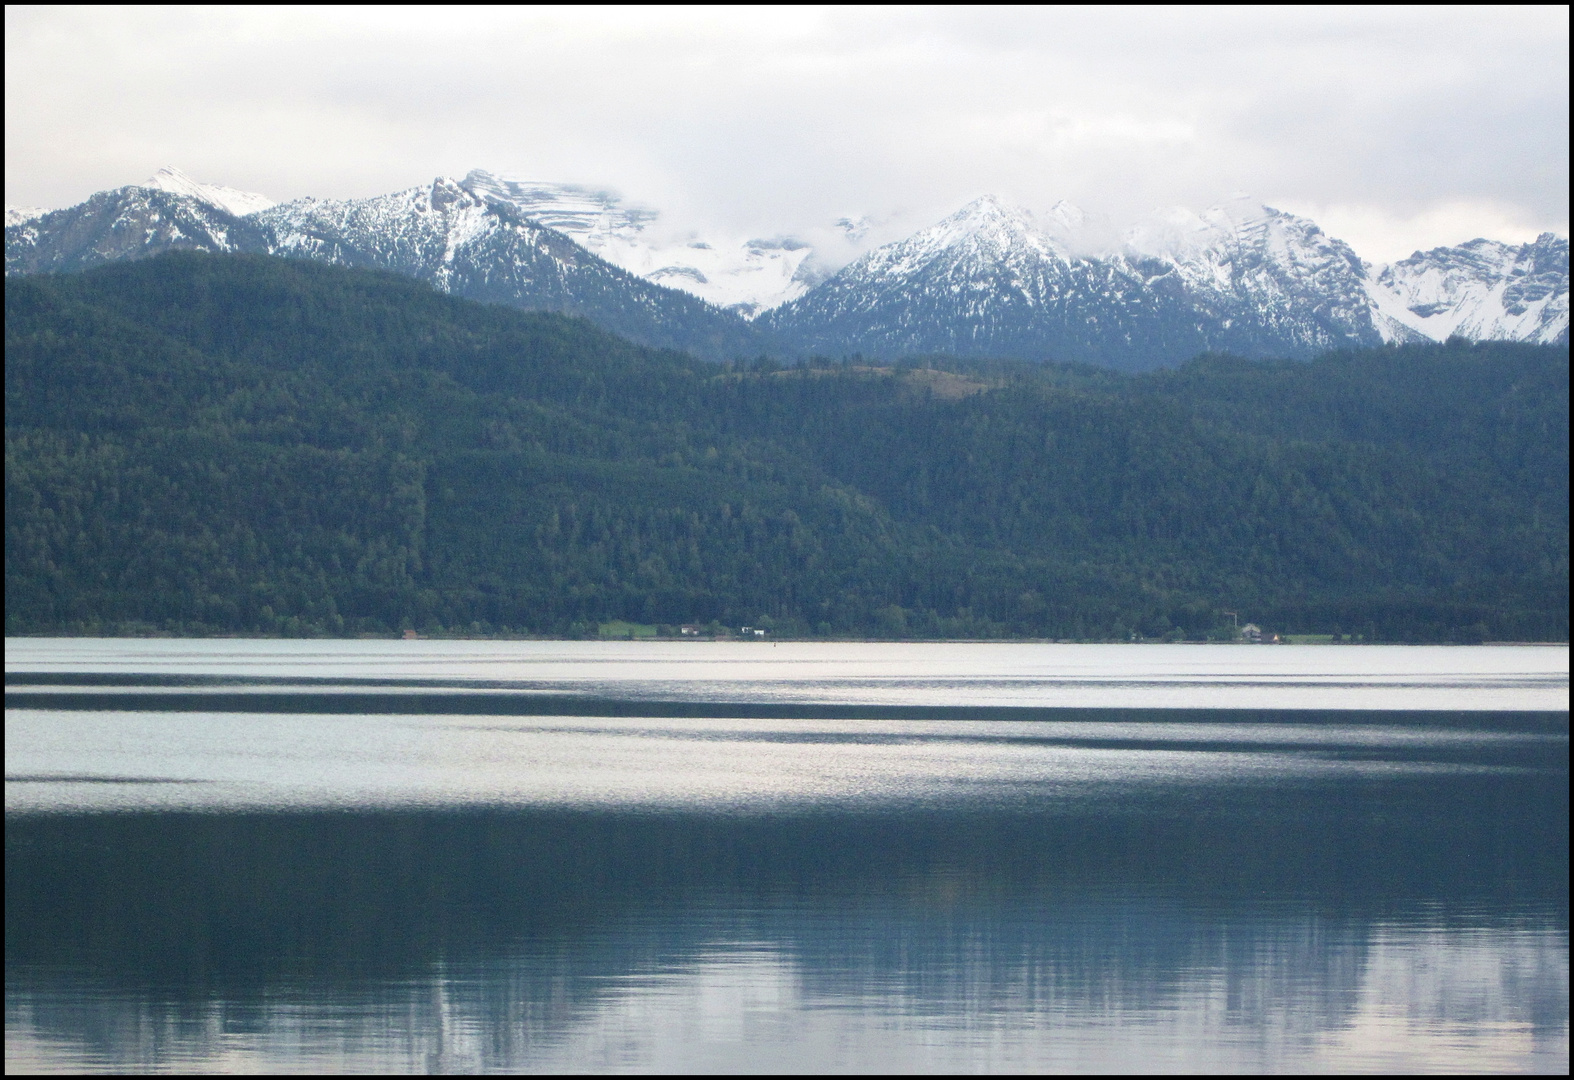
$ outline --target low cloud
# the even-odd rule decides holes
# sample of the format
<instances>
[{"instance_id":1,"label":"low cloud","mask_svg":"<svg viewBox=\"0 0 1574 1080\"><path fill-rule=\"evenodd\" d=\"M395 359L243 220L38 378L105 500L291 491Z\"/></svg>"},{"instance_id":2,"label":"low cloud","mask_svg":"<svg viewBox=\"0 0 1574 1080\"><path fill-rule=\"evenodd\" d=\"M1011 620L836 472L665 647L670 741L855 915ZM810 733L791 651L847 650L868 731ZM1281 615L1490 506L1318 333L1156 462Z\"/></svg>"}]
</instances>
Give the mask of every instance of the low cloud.
<instances>
[{"instance_id":1,"label":"low cloud","mask_svg":"<svg viewBox=\"0 0 1574 1080\"><path fill-rule=\"evenodd\" d=\"M739 235L809 234L854 211L882 222L870 241L924 225L986 191L1041 210L1064 198L1121 222L1163 205L1205 206L1241 188L1285 209L1321 208L1323 226L1379 261L1486 233L1507 239L1568 227L1568 9L683 9L10 9L6 9L6 202L54 207L139 178L170 162L201 178L284 198L366 196L477 168L608 186L663 209L667 224Z\"/></svg>"}]
</instances>

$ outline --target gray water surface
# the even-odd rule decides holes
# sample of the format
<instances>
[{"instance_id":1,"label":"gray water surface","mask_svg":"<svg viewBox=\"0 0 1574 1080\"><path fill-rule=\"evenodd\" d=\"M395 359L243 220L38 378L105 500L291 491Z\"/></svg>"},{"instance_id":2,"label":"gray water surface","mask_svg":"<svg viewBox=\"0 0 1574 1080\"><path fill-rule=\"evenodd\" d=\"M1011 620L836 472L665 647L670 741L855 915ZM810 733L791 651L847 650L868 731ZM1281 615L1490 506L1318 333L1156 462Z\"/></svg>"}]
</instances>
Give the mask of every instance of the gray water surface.
<instances>
[{"instance_id":1,"label":"gray water surface","mask_svg":"<svg viewBox=\"0 0 1574 1080\"><path fill-rule=\"evenodd\" d=\"M639 700L767 702L942 707L1481 710L1568 709L1569 653L1567 646L1376 646L1072 645L1013 643L934 643L423 641L96 639L8 639L7 679L97 676L93 688L115 685L115 676L160 680L164 685L276 692L283 686L309 687L320 693L408 693L438 689L451 694L557 694Z\"/></svg>"},{"instance_id":2,"label":"gray water surface","mask_svg":"<svg viewBox=\"0 0 1574 1080\"><path fill-rule=\"evenodd\" d=\"M21 639L7 642L7 1069L19 1071L1568 1071L1568 652L1566 648L1274 647L473 642L107 641Z\"/></svg>"}]
</instances>

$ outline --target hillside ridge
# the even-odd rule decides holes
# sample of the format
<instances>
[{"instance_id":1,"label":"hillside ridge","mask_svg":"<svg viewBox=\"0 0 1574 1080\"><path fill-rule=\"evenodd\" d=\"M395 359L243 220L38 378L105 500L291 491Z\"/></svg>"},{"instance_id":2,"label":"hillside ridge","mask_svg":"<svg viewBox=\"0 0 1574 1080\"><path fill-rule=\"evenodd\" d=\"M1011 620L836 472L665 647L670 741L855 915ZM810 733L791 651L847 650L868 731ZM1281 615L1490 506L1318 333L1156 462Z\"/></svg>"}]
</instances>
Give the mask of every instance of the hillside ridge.
<instances>
[{"instance_id":1,"label":"hillside ridge","mask_svg":"<svg viewBox=\"0 0 1574 1080\"><path fill-rule=\"evenodd\" d=\"M1226 610L1278 631L1356 634L1367 640L1566 640L1568 611L1568 348L1461 342L1344 350L1304 363L1207 357L1156 374L931 358L914 365L715 363L635 345L579 319L464 301L402 276L297 260L177 252L73 274L12 277L6 286L7 614L8 633L594 633L601 623L745 625L798 636L1198 639L1218 634Z\"/></svg>"}]
</instances>

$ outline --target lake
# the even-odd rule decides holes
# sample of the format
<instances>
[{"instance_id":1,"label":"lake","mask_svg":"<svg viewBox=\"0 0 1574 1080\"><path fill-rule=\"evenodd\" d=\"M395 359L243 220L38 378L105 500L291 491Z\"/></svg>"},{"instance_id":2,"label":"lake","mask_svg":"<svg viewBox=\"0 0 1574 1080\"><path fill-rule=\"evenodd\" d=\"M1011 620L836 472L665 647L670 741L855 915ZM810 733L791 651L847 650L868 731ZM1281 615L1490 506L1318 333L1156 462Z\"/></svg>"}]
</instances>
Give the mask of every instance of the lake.
<instances>
[{"instance_id":1,"label":"lake","mask_svg":"<svg viewBox=\"0 0 1574 1080\"><path fill-rule=\"evenodd\" d=\"M11 639L6 660L6 1058L8 1071L1238 1071L1568 1071L1568 648L800 643Z\"/></svg>"}]
</instances>

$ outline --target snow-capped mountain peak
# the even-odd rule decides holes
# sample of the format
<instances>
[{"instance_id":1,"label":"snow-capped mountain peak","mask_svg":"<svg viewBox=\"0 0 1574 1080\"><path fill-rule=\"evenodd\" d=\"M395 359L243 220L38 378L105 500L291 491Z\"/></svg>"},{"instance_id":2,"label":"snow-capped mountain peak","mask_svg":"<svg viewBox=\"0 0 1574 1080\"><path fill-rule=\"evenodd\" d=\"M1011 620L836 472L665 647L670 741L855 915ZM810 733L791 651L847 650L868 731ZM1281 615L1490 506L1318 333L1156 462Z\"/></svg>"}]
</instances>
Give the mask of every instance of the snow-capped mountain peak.
<instances>
[{"instance_id":1,"label":"snow-capped mountain peak","mask_svg":"<svg viewBox=\"0 0 1574 1080\"><path fill-rule=\"evenodd\" d=\"M165 166L138 186L188 196L236 216L244 216L275 206L276 202L264 195L217 185L202 184L173 166Z\"/></svg>"},{"instance_id":2,"label":"snow-capped mountain peak","mask_svg":"<svg viewBox=\"0 0 1574 1080\"><path fill-rule=\"evenodd\" d=\"M989 195L903 240L869 252L813 293L772 315L770 323L787 336L807 337L816 349L884 354L949 351L976 355L1099 358L1118 364L1173 363L1210 348L1255 355L1300 355L1378 340L1371 301L1365 290L1365 269L1348 245L1327 236L1312 222L1239 195L1199 214L1184 210L1160 211L1119 239L1107 222L1062 202L1041 217Z\"/></svg>"},{"instance_id":3,"label":"snow-capped mountain peak","mask_svg":"<svg viewBox=\"0 0 1574 1080\"><path fill-rule=\"evenodd\" d=\"M930 229L921 231L919 235L929 235L949 246L968 236L983 234L1006 238L1038 232L1037 225L1032 212L994 195L984 195L972 201Z\"/></svg>"},{"instance_id":4,"label":"snow-capped mountain peak","mask_svg":"<svg viewBox=\"0 0 1574 1080\"><path fill-rule=\"evenodd\" d=\"M875 250L853 264L861 273L884 277L897 277L917 273L941 258L984 265L1004 261L1048 259L1064 263L1070 261L1070 254L1063 242L1040 227L1030 212L990 194L972 201L942 221L899 242Z\"/></svg>"},{"instance_id":5,"label":"snow-capped mountain peak","mask_svg":"<svg viewBox=\"0 0 1574 1080\"><path fill-rule=\"evenodd\" d=\"M1313 222L1266 206L1250 196L1238 194L1203 211L1201 219L1214 230L1220 245L1237 253L1253 253L1280 261L1295 258L1296 248L1326 250L1330 241ZM1348 255L1354 261L1354 252Z\"/></svg>"}]
</instances>

